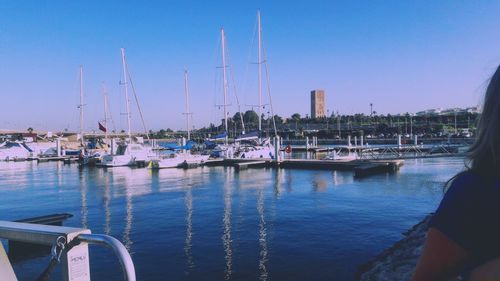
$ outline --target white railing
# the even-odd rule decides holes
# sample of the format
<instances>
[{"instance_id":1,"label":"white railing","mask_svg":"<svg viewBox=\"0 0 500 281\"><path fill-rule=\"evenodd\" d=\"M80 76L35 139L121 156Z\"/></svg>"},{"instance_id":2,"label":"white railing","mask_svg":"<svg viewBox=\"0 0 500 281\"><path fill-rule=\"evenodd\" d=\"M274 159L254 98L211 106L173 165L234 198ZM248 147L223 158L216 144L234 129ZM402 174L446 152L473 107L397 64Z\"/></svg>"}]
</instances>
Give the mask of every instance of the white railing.
<instances>
[{"instance_id":1,"label":"white railing","mask_svg":"<svg viewBox=\"0 0 500 281\"><path fill-rule=\"evenodd\" d=\"M130 255L127 250L121 242L111 236L96 234L92 234L89 229L76 228L57 226L25 223L5 221L0 221L0 239L6 239L12 241L22 242L53 247L53 251L63 240L65 245L61 251L60 262L62 277L62 281L90 281L90 272L88 248L88 244L95 244L108 246L114 251L120 262L124 276L124 280L129 281L136 281L134 265ZM2 267L10 267L10 264L0 264L0 273ZM8 263L8 261L2 261L2 263Z\"/></svg>"}]
</instances>

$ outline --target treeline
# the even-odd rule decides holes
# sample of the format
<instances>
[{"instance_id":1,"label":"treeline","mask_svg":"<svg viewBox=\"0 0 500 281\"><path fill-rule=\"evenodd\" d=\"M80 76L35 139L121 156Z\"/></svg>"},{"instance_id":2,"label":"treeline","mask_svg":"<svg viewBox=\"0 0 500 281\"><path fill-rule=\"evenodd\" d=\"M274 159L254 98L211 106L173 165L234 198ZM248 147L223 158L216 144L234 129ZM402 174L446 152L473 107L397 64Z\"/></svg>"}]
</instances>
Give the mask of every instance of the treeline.
<instances>
[{"instance_id":1,"label":"treeline","mask_svg":"<svg viewBox=\"0 0 500 281\"><path fill-rule=\"evenodd\" d=\"M478 117L477 113L462 112L449 115L433 115L415 116L408 113L395 115L372 114L372 116L363 114L345 115L335 115L319 118L302 117L298 112L286 118L275 114L274 117L262 115L261 126L263 134L274 136L274 123L279 136L291 138L314 135L323 138L344 138L348 135L355 136L362 135L372 137L386 138L393 137L398 134L405 135L418 135L427 137L456 136L469 137L474 134ZM242 114L237 113L228 119L228 131L229 137L238 136L243 130L243 125L246 132L258 130L259 117L255 111L249 110ZM224 120L219 124L209 124L209 126L191 131L192 138L205 138L224 132ZM175 132L170 129L150 133L153 138L164 138L186 136L186 131L179 131Z\"/></svg>"}]
</instances>

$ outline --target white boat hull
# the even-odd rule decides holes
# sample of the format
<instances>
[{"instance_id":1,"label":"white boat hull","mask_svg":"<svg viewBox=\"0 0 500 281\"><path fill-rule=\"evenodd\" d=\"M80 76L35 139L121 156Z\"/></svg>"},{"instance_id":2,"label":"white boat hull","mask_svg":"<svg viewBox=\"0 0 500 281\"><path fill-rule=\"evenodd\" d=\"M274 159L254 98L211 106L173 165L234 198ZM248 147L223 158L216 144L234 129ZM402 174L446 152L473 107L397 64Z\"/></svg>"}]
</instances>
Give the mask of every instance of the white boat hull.
<instances>
[{"instance_id":1,"label":"white boat hull","mask_svg":"<svg viewBox=\"0 0 500 281\"><path fill-rule=\"evenodd\" d=\"M209 156L207 155L201 155L181 154L172 154L172 156L168 158L165 158L152 160L148 166L148 168L154 169L175 168L181 167L185 164L195 164L199 165L203 163L208 160Z\"/></svg>"},{"instance_id":2,"label":"white boat hull","mask_svg":"<svg viewBox=\"0 0 500 281\"><path fill-rule=\"evenodd\" d=\"M104 155L100 163L97 163L97 166L110 167L129 166L133 166L136 164L136 160L134 156L130 155Z\"/></svg>"}]
</instances>

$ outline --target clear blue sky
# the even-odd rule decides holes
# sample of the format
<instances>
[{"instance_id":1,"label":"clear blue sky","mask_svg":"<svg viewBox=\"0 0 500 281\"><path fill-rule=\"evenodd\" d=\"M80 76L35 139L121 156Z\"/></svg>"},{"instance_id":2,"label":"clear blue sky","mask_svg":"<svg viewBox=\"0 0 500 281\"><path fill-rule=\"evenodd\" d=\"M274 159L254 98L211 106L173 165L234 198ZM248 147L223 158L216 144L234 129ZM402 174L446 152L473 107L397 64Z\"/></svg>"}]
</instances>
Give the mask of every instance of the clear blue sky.
<instances>
[{"instance_id":1,"label":"clear blue sky","mask_svg":"<svg viewBox=\"0 0 500 281\"><path fill-rule=\"evenodd\" d=\"M413 112L429 108L465 107L478 105L488 78L500 62L500 1L216 1L18 1L0 0L0 128L57 130L78 128L78 67L84 65L85 116L86 130L97 129L97 121L103 118L103 104L100 89L102 80L108 86L113 116L119 129L125 128L123 95L119 85L121 75L120 46L125 48L131 73L136 87L148 127L155 130L162 128L181 129L184 125L184 103L183 68L190 70L191 109L195 127L218 123L223 113L213 105L223 102L220 88L219 35L221 25L226 29L231 70L242 105L257 103L256 80L256 48L252 43L258 8L262 13L263 34L270 74L270 86L276 114L287 117L296 112L304 116L310 111L309 92L317 87L327 92L327 109L344 114L360 112L369 113L369 103L373 103L375 111L383 114ZM134 106L133 116L133 130L140 131L139 116ZM231 93L229 111L232 116L237 110L235 98Z\"/></svg>"}]
</instances>

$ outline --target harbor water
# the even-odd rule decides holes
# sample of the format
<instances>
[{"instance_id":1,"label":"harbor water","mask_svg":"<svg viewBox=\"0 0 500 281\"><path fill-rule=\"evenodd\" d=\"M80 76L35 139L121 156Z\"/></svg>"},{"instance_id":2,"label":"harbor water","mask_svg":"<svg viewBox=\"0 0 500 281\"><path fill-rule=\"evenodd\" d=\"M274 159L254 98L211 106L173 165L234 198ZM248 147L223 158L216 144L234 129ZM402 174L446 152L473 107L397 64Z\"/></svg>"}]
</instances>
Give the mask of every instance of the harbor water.
<instances>
[{"instance_id":1,"label":"harbor water","mask_svg":"<svg viewBox=\"0 0 500 281\"><path fill-rule=\"evenodd\" d=\"M56 213L69 213L74 216L63 225L89 228L95 233L109 234L122 241L129 250L135 263L137 280L353 280L358 265L366 262L403 237L402 233L417 223L436 208L443 195L443 182L464 168L463 158L408 159L398 173L378 175L356 180L351 172L284 169L250 169L237 172L231 167L201 167L193 169L168 169L157 171L124 167L107 169L86 167L82 169L75 165L65 165L61 162L40 163L32 162L0 162L0 220L13 220ZM122 280L120 267L114 255L109 249L91 245L90 250L92 280ZM35 280L48 263L48 256L14 263L19 280Z\"/></svg>"}]
</instances>

